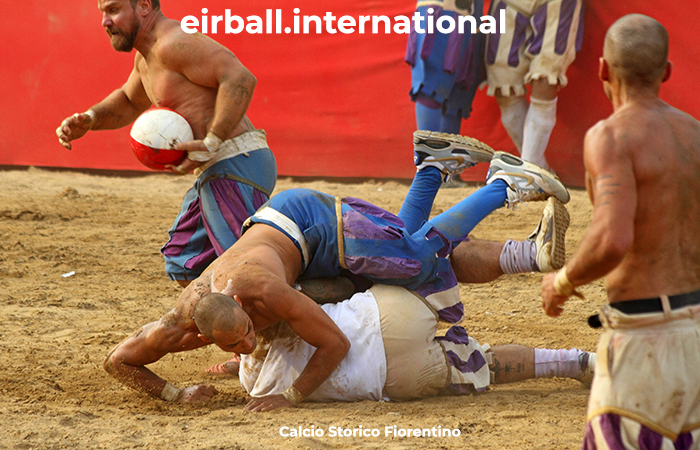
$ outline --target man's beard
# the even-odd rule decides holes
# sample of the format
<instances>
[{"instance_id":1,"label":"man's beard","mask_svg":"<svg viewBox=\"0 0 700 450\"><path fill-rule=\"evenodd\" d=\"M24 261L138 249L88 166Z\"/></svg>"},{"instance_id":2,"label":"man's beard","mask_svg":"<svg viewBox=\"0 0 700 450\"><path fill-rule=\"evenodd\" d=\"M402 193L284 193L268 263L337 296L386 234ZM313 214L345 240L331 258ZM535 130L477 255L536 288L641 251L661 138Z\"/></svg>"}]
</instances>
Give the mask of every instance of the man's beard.
<instances>
[{"instance_id":1,"label":"man's beard","mask_svg":"<svg viewBox=\"0 0 700 450\"><path fill-rule=\"evenodd\" d=\"M130 23L131 32L127 32L117 27L111 27L106 30L110 38L111 45L116 51L125 52L131 52L134 46L138 34L140 30L140 24L136 18Z\"/></svg>"}]
</instances>

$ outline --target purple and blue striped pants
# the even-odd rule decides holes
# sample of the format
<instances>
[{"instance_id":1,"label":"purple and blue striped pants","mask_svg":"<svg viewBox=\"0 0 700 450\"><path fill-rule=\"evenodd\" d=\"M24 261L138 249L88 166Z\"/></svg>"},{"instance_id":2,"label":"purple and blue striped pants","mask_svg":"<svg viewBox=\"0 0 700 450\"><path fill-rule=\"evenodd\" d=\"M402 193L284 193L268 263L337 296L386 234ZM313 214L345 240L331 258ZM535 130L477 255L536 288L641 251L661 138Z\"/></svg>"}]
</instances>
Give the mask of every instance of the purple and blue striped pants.
<instances>
[{"instance_id":1,"label":"purple and blue striped pants","mask_svg":"<svg viewBox=\"0 0 700 450\"><path fill-rule=\"evenodd\" d=\"M629 449L652 450L695 450L700 449L700 427L691 431L683 432L673 441L669 438L631 419L610 413L597 416L587 423L582 450L625 450Z\"/></svg>"},{"instance_id":2,"label":"purple and blue striped pants","mask_svg":"<svg viewBox=\"0 0 700 450\"><path fill-rule=\"evenodd\" d=\"M217 257L237 241L240 236L242 223L268 200L275 186L277 172L275 158L270 149L264 148L221 161L210 167L199 176L193 186L185 195L181 210L169 232L170 238L161 250L165 258L165 271L172 280L194 280Z\"/></svg>"}]
</instances>

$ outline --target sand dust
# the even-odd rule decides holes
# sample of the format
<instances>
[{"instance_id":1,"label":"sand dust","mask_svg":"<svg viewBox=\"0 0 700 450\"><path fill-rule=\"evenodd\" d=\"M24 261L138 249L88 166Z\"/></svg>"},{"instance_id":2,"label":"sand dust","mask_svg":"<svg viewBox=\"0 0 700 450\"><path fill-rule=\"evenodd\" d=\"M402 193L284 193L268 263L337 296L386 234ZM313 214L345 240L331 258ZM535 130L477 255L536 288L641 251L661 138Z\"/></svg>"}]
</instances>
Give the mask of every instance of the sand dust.
<instances>
[{"instance_id":1,"label":"sand dust","mask_svg":"<svg viewBox=\"0 0 700 450\"><path fill-rule=\"evenodd\" d=\"M0 449L266 449L277 448L304 449L559 449L579 449L585 423L587 389L575 380L537 380L497 387L483 394L461 397L443 397L411 402L305 404L300 408L254 414L242 410L245 394L236 378L214 378L203 373L208 364L225 361L229 356L212 346L189 353L169 355L150 368L180 387L200 383L213 384L221 392L211 403L199 405L171 404L149 398L120 385L102 369L102 359L111 348L143 324L156 320L173 306L180 289L165 277L160 249L192 178L162 174L122 177L30 168L0 172L0 300L4 317L0 323ZM463 324L475 339L492 344L518 343L533 346L594 349L598 332L587 327L585 320L605 299L601 283L582 288L587 300L571 299L562 318L550 319L541 312L539 292L540 273L499 278L493 283L461 287L467 317ZM312 187L332 194L364 198L397 213L408 186L394 181L369 181L359 184L286 179L279 180L276 192L293 187ZM524 239L537 224L543 203L533 203L511 210L500 209L476 228L475 237L495 240ZM573 191L570 206L572 223L567 240L568 256L576 248L589 221L591 209L584 191ZM460 437L385 437L385 427L458 429ZM441 189L433 213L439 213L474 190L473 186ZM379 429L380 437L328 437L329 427ZM282 438L279 430L283 427L325 429L324 437Z\"/></svg>"}]
</instances>

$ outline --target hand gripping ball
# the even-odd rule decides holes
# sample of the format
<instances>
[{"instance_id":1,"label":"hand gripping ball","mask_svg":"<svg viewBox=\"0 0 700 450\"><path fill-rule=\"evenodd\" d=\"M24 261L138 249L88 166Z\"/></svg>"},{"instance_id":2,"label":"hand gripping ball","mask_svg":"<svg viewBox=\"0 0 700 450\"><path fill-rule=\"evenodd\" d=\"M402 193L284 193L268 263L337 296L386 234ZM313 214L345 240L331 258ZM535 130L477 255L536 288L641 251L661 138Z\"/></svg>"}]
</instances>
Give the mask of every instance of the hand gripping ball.
<instances>
[{"instance_id":1,"label":"hand gripping ball","mask_svg":"<svg viewBox=\"0 0 700 450\"><path fill-rule=\"evenodd\" d=\"M130 134L132 149L136 157L144 166L157 171L167 171L166 165L179 165L186 157L188 152L173 150L178 143L193 141L193 132L187 120L177 112L166 108L155 108L142 113L132 126Z\"/></svg>"}]
</instances>

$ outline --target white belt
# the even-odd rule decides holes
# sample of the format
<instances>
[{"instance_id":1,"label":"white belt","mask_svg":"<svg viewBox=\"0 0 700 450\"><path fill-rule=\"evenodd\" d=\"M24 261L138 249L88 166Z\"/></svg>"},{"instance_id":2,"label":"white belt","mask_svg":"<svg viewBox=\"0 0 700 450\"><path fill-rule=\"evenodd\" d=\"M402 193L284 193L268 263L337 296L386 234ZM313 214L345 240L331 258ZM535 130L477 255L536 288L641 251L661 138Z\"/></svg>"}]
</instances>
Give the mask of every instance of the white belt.
<instances>
[{"instance_id":1,"label":"white belt","mask_svg":"<svg viewBox=\"0 0 700 450\"><path fill-rule=\"evenodd\" d=\"M197 167L194 171L195 176L199 177L203 172L216 163L226 159L232 158L241 154L245 154L263 148L269 148L266 139L266 134L264 130L257 130L247 131L233 138L227 140L223 142L213 157L201 166Z\"/></svg>"},{"instance_id":2,"label":"white belt","mask_svg":"<svg viewBox=\"0 0 700 450\"><path fill-rule=\"evenodd\" d=\"M270 222L274 224L294 239L299 246L301 250L303 261L302 261L304 269L310 261L310 251L308 243L300 229L296 223L285 215L274 209L266 206L258 210L254 215L254 217ZM249 226L250 218L244 223L243 228L247 228Z\"/></svg>"}]
</instances>

